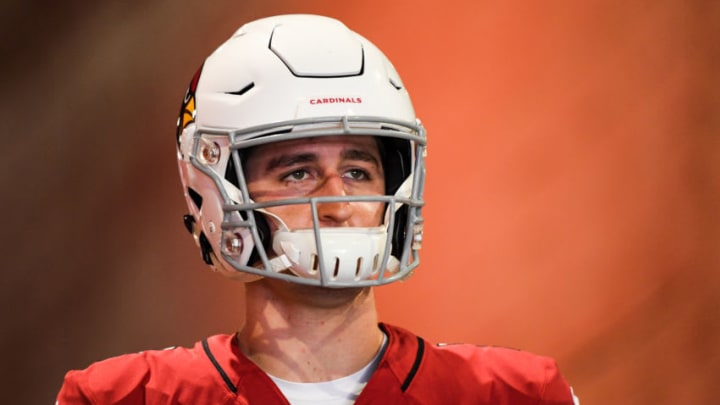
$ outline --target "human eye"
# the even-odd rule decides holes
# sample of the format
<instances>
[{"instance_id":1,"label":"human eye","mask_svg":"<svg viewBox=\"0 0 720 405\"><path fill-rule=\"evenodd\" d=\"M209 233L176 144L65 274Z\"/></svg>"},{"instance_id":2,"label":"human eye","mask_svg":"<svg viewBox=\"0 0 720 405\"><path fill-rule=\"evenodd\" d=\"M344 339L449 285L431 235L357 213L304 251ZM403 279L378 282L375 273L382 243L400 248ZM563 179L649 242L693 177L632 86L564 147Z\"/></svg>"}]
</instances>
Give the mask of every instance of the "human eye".
<instances>
[{"instance_id":1,"label":"human eye","mask_svg":"<svg viewBox=\"0 0 720 405\"><path fill-rule=\"evenodd\" d=\"M346 171L344 177L348 178L352 180L362 181L363 180L368 180L370 177L369 173L365 170L357 168L356 168Z\"/></svg>"},{"instance_id":2,"label":"human eye","mask_svg":"<svg viewBox=\"0 0 720 405\"><path fill-rule=\"evenodd\" d=\"M283 175L282 180L286 182L296 182L306 180L309 178L309 174L307 170L303 169L297 169Z\"/></svg>"}]
</instances>

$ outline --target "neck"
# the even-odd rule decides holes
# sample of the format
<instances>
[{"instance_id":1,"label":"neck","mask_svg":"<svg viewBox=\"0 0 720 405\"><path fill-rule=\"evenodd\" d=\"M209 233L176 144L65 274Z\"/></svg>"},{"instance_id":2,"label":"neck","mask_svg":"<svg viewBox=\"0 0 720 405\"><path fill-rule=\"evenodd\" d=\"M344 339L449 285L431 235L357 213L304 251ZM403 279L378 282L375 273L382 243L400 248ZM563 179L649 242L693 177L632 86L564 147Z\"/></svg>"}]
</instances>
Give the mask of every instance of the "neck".
<instances>
[{"instance_id":1,"label":"neck","mask_svg":"<svg viewBox=\"0 0 720 405\"><path fill-rule=\"evenodd\" d=\"M277 280L263 279L246 285L246 323L238 334L240 347L246 355L267 373L285 380L299 382L313 382L326 381L346 376L361 369L376 355L382 342L382 334L377 325L378 320L373 293L370 288L342 289L333 289L305 286Z\"/></svg>"}]
</instances>

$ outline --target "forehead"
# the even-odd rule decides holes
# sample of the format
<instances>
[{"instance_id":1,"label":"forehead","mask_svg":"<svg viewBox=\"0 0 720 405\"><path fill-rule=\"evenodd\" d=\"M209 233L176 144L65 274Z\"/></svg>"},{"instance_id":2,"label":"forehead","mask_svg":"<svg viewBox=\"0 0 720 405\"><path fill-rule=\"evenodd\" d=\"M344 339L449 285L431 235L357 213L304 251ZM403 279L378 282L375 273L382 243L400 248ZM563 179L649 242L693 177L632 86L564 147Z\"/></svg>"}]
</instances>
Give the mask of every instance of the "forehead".
<instances>
[{"instance_id":1,"label":"forehead","mask_svg":"<svg viewBox=\"0 0 720 405\"><path fill-rule=\"evenodd\" d=\"M301 138L265 144L254 147L250 149L246 152L246 159L262 160L268 158L279 155L285 155L299 153L325 153L340 152L348 150L359 150L373 155L379 158L379 153L378 143L375 137L371 136L351 135L340 135L336 136L332 136Z\"/></svg>"}]
</instances>

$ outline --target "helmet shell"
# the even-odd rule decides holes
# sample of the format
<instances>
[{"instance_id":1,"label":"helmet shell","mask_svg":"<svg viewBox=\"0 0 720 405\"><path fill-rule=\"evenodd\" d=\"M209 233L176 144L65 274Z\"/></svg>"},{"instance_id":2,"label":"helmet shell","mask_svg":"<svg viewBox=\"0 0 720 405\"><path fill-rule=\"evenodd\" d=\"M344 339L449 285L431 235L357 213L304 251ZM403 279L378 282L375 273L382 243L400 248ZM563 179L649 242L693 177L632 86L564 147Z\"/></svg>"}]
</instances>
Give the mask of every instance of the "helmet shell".
<instances>
[{"instance_id":1,"label":"helmet shell","mask_svg":"<svg viewBox=\"0 0 720 405\"><path fill-rule=\"evenodd\" d=\"M403 167L401 179L406 185L397 187L409 201L390 204L397 209L402 205L414 205L414 209L401 211L406 217L393 222L404 227L395 236L410 232L416 240L421 231L420 207L424 172L424 131L417 120L409 95L392 63L376 46L335 19L311 15L285 15L261 19L244 25L208 57L193 78L184 98L178 123L178 160L180 174L190 214L186 218L186 224L201 248L204 260L216 270L246 282L262 276L287 277L271 267L265 247L270 246L268 233L257 207L247 207L253 203L244 182L238 150L270 133L287 132L317 136L316 132L301 129L321 125L337 128L338 133L351 133L352 125L366 128L363 133L395 137L407 145L407 150L398 153L398 166ZM406 252L406 273L418 263L417 256ZM397 279L380 275L381 283L361 279L359 284L380 284ZM402 236L395 244L402 244L409 251L414 244ZM257 260L265 263L264 271L252 266ZM333 286L332 282L320 279L318 284ZM300 276L299 282L315 284Z\"/></svg>"}]
</instances>

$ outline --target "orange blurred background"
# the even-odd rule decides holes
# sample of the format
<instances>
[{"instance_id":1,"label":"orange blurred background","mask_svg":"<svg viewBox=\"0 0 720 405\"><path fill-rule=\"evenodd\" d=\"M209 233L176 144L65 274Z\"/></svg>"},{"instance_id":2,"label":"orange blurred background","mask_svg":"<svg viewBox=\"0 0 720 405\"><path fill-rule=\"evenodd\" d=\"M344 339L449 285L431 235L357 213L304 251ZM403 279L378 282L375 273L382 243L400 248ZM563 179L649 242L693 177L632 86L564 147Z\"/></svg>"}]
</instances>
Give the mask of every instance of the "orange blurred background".
<instances>
[{"instance_id":1,"label":"orange blurred background","mask_svg":"<svg viewBox=\"0 0 720 405\"><path fill-rule=\"evenodd\" d=\"M174 143L175 120L186 85L203 58L245 21L274 14L305 12L335 16L382 48L399 70L429 133L426 227L421 269L407 282L376 289L382 320L407 327L429 340L513 346L555 357L584 404L720 404L720 297L720 46L720 3L701 1L614 2L364 1L280 1L64 2L41 5L11 0L1 6L3 96L0 106L2 129L2 205L6 220L2 237L3 276L2 390L8 403L52 403L65 371L117 354L174 345L188 345L212 333L232 332L241 322L242 286L207 272L182 222L184 203L176 169Z\"/></svg>"}]
</instances>

